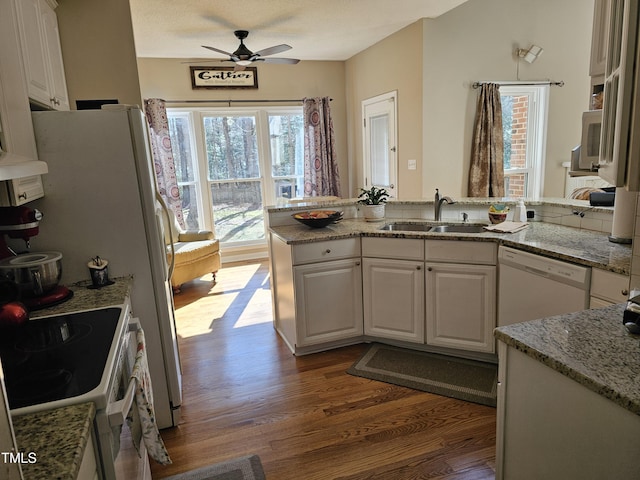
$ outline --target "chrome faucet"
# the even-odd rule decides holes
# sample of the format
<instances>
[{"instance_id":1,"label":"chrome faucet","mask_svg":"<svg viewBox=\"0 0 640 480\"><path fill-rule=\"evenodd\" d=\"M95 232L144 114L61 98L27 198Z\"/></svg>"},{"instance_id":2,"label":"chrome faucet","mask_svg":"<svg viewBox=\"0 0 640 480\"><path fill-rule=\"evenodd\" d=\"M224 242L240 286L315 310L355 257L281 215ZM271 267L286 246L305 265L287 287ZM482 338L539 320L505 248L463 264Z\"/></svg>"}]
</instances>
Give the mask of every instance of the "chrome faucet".
<instances>
[{"instance_id":1,"label":"chrome faucet","mask_svg":"<svg viewBox=\"0 0 640 480\"><path fill-rule=\"evenodd\" d=\"M441 212L443 203L449 204L453 204L456 202L447 196L441 197L437 188L436 190L434 206L434 215L435 221L441 221Z\"/></svg>"}]
</instances>

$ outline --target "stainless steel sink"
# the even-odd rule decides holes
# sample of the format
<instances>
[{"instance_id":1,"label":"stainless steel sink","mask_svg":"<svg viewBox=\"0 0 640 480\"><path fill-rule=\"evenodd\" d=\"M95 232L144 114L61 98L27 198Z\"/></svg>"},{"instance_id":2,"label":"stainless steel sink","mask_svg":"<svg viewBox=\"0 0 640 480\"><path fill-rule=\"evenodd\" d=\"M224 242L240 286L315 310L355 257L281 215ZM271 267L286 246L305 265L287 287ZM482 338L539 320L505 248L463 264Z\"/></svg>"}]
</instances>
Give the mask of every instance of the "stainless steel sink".
<instances>
[{"instance_id":1,"label":"stainless steel sink","mask_svg":"<svg viewBox=\"0 0 640 480\"><path fill-rule=\"evenodd\" d=\"M452 233L479 233L484 232L484 225L474 224L462 224L458 225L443 225L433 226L427 231L431 232Z\"/></svg>"},{"instance_id":2,"label":"stainless steel sink","mask_svg":"<svg viewBox=\"0 0 640 480\"><path fill-rule=\"evenodd\" d=\"M396 231L420 231L425 232L430 231L433 225L425 224L404 223L396 222L398 223L392 223L386 224L379 230Z\"/></svg>"},{"instance_id":3,"label":"stainless steel sink","mask_svg":"<svg viewBox=\"0 0 640 480\"><path fill-rule=\"evenodd\" d=\"M463 224L435 225L423 223L409 223L396 222L392 223L389 223L380 228L380 230L391 231L414 231L423 232L446 233L480 233L484 231L484 225L478 224Z\"/></svg>"}]
</instances>

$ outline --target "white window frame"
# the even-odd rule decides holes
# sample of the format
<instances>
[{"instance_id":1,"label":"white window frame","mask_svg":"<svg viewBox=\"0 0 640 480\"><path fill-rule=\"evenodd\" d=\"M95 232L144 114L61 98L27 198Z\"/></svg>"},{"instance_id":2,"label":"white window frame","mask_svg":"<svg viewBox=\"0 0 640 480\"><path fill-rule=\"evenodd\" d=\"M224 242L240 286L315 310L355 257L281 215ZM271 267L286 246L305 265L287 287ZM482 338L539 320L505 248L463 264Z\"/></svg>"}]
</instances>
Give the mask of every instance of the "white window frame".
<instances>
[{"instance_id":1,"label":"white window frame","mask_svg":"<svg viewBox=\"0 0 640 480\"><path fill-rule=\"evenodd\" d=\"M202 214L198 217L201 223L200 228L215 231L210 184L220 182L208 180L208 169L205 145L205 137L203 125L203 118L207 116L254 116L256 120L258 159L260 174L259 179L246 179L260 182L261 186L263 206L276 204L276 195L271 162L271 150L268 119L269 115L302 115L302 106L272 107L182 107L167 108L167 113L173 116L188 116L191 130L192 150L196 156L195 180L191 182L180 182L178 185L195 184L197 193L197 204ZM233 248L250 247L261 245L266 245L266 223L265 226L265 240L232 243Z\"/></svg>"},{"instance_id":2,"label":"white window frame","mask_svg":"<svg viewBox=\"0 0 640 480\"><path fill-rule=\"evenodd\" d=\"M500 85L500 94L512 96L529 96L529 103L527 133L526 168L521 168L505 170L505 176L527 173L527 198L537 199L542 196L544 180L548 112L549 94L550 87L548 83L534 84L529 83L518 85L510 82L509 85Z\"/></svg>"}]
</instances>

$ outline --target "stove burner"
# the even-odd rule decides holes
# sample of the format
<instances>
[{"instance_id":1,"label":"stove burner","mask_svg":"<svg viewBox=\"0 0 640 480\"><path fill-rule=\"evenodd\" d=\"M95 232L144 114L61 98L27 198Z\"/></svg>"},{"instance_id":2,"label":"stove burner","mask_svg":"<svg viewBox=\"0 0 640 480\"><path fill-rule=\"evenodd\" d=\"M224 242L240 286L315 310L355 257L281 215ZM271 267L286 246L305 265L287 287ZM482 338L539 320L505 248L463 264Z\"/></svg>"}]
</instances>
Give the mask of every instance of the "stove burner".
<instances>
[{"instance_id":1,"label":"stove burner","mask_svg":"<svg viewBox=\"0 0 640 480\"><path fill-rule=\"evenodd\" d=\"M25 405L39 402L51 398L58 397L60 392L64 391L71 381L73 376L72 372L63 368L56 368L26 374L21 376L13 381L8 385L11 389L13 393L13 400L16 404Z\"/></svg>"},{"instance_id":2,"label":"stove burner","mask_svg":"<svg viewBox=\"0 0 640 480\"><path fill-rule=\"evenodd\" d=\"M90 335L92 328L89 324L78 322L71 322L64 318L59 320L41 325L35 320L25 326L24 332L16 342L15 346L17 350L25 352L40 352L61 347L80 340Z\"/></svg>"},{"instance_id":3,"label":"stove burner","mask_svg":"<svg viewBox=\"0 0 640 480\"><path fill-rule=\"evenodd\" d=\"M77 312L30 320L20 328L15 330L12 336L0 337L0 355L3 364L8 402L11 410L81 396L97 388L101 383L112 344L116 345L114 337L122 309L115 307L109 308ZM94 395L104 395L98 392Z\"/></svg>"}]
</instances>

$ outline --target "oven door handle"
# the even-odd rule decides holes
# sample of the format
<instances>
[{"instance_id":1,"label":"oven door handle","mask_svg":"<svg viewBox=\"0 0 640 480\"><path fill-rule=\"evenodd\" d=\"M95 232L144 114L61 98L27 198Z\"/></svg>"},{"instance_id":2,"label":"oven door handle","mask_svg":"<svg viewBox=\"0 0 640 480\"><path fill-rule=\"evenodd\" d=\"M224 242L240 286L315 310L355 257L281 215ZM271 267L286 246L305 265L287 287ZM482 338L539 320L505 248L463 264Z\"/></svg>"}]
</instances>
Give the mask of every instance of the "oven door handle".
<instances>
[{"instance_id":1,"label":"oven door handle","mask_svg":"<svg viewBox=\"0 0 640 480\"><path fill-rule=\"evenodd\" d=\"M133 404L136 388L136 382L135 378L130 378L124 397L108 406L107 411L108 420L111 427L119 426L124 424L127 416ZM128 332L135 332L142 328L138 318L131 318L128 325Z\"/></svg>"},{"instance_id":2,"label":"oven door handle","mask_svg":"<svg viewBox=\"0 0 640 480\"><path fill-rule=\"evenodd\" d=\"M129 382L128 387L123 399L117 401L110 405L107 410L108 420L111 427L119 426L124 424L127 416L132 406L135 397L136 381L133 377Z\"/></svg>"}]
</instances>

